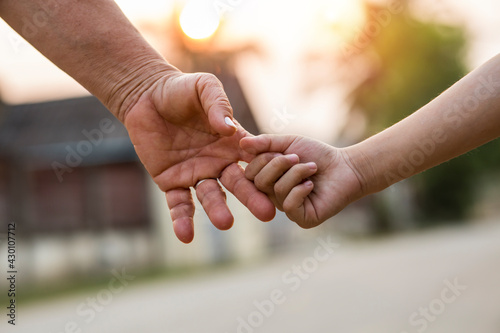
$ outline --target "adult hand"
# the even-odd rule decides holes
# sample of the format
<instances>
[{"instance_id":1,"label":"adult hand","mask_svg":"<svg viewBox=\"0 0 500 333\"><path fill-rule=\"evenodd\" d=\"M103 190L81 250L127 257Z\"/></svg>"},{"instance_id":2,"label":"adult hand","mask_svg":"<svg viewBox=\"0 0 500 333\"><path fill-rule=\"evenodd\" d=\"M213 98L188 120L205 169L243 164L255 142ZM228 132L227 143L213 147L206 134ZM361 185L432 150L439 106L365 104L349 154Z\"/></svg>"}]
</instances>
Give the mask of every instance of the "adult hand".
<instances>
[{"instance_id":1,"label":"adult hand","mask_svg":"<svg viewBox=\"0 0 500 333\"><path fill-rule=\"evenodd\" d=\"M220 83L214 76L206 74L185 75L167 63L163 57L149 45L112 0L60 1L34 0L9 0L0 2L0 16L51 61L81 84L101 101L127 128L141 160L160 188L166 192L177 236L184 242L190 242L193 237L193 222L194 206L189 189L199 180L207 178L220 179L222 183L260 219L269 221L275 213L272 203L249 182L244 179L242 171L235 162L249 158L238 147L239 138L250 135L239 126L238 131L225 123L225 116L232 120L232 110ZM215 179L198 185L197 195L215 226L225 230L231 226L233 219L225 203L223 192ZM44 23L30 29L33 19L44 17Z\"/></svg>"},{"instance_id":2,"label":"adult hand","mask_svg":"<svg viewBox=\"0 0 500 333\"><path fill-rule=\"evenodd\" d=\"M257 190L254 184L245 178L243 169L236 163L241 160L249 161L254 157L239 148L239 142L242 138L251 136L233 119L231 106L219 80L211 74L186 74L175 71L160 77L152 86L142 93L135 104L129 108L124 117L124 122L136 151L140 159L161 190L165 192L176 236L184 243L190 243L194 236L193 218L195 207L190 190L201 180L208 179L196 186L196 194L212 223L221 230L229 229L233 223L233 217L225 201L225 194L217 179L231 192L260 220L269 221L274 217L275 207L266 195Z\"/></svg>"}]
</instances>

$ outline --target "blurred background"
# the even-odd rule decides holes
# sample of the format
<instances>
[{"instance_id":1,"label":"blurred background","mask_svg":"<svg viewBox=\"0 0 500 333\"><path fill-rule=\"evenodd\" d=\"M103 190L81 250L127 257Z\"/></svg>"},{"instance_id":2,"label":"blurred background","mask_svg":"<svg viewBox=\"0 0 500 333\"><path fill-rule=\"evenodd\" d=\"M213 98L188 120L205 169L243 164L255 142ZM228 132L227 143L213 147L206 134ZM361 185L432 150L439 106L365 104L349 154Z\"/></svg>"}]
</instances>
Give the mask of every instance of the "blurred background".
<instances>
[{"instance_id":1,"label":"blurred background","mask_svg":"<svg viewBox=\"0 0 500 333\"><path fill-rule=\"evenodd\" d=\"M164 195L156 188L138 160L124 127L92 96L0 21L0 266L7 277L6 224L16 222L18 257L18 322L15 328L7 324L3 310L0 327L21 332L307 332L500 332L500 167L500 142L496 140L472 152L359 201L315 230L302 230L280 213L271 223L260 223L232 196L227 197L236 221L231 231L216 231L199 205L195 216L196 232L194 243L184 246L174 237ZM119 0L115 1L151 44L183 72L213 72L223 83L239 122L252 133L303 134L340 147L354 144L378 132L420 108L474 68L500 52L500 3L493 0L417 0L321 0L299 1L269 0L147 0L141 1ZM7 279L0 279L2 309L7 305Z\"/></svg>"}]
</instances>

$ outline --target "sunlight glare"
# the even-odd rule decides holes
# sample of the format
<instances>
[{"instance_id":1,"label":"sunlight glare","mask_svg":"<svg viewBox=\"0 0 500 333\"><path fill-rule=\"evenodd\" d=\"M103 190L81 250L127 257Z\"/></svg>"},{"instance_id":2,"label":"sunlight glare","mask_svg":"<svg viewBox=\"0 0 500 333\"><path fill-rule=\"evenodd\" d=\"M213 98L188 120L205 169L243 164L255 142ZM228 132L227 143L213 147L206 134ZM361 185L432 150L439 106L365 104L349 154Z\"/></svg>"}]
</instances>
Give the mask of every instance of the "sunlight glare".
<instances>
[{"instance_id":1,"label":"sunlight glare","mask_svg":"<svg viewBox=\"0 0 500 333\"><path fill-rule=\"evenodd\" d=\"M180 25L184 33L192 39L204 39L213 35L219 27L219 17L214 6L211 5L211 1L197 0L191 0L184 7L179 18Z\"/></svg>"},{"instance_id":2,"label":"sunlight glare","mask_svg":"<svg viewBox=\"0 0 500 333\"><path fill-rule=\"evenodd\" d=\"M328 4L324 13L326 19L329 23L341 26L351 26L358 24L363 21L363 10L361 2L356 0L346 1L340 0L335 1L328 1Z\"/></svg>"}]
</instances>

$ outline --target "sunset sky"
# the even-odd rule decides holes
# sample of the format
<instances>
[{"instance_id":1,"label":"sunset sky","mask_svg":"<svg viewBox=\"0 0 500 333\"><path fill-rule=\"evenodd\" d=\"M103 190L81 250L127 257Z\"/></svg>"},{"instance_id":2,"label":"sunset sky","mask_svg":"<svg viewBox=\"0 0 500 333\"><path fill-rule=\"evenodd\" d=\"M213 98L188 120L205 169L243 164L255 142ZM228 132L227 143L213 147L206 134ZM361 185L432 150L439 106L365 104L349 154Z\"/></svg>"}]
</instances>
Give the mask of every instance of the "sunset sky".
<instances>
[{"instance_id":1,"label":"sunset sky","mask_svg":"<svg viewBox=\"0 0 500 333\"><path fill-rule=\"evenodd\" d=\"M286 132L311 135L324 140L331 139L336 126L322 126L317 123L340 124L346 108L343 101L346 89L335 77L327 78L321 76L323 71L317 68L309 79L316 82L329 82L322 88L317 88L307 96L300 96L294 93L304 85L304 73L295 65L308 54L318 54L330 52L348 35L356 31L362 24L363 14L357 1L327 0L296 1L284 0L243 0L229 2L238 4L223 14L224 26L222 31L218 31L222 46L245 41L257 42L267 55L265 59L244 55L237 61L237 71L259 124L263 128L269 123L269 115L277 110L286 109L294 115L294 120L287 124ZM4 22L0 20L0 96L9 103L21 103L77 96L87 93L76 82L63 73L25 42L20 40ZM444 21L465 22L470 32L472 47L469 57L470 68L475 67L500 51L500 26L498 16L500 5L497 0L475 0L447 1L419 0L416 9L422 17L434 17ZM142 25L164 24L174 7L174 0L116 0L127 16L141 29ZM201 20L194 14L186 10L183 30L201 29L192 25ZM214 0L192 0L191 7L212 5ZM324 28L333 22L337 27L335 33ZM303 128L314 128L313 132ZM222 0L218 3L229 3Z\"/></svg>"}]
</instances>

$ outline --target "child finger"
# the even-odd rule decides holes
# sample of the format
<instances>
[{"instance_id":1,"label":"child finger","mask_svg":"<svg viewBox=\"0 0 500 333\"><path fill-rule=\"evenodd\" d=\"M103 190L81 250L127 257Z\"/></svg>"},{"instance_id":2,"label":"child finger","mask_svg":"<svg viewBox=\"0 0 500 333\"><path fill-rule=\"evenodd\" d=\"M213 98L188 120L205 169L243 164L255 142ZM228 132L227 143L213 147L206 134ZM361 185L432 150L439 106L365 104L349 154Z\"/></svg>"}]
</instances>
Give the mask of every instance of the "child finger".
<instances>
[{"instance_id":1,"label":"child finger","mask_svg":"<svg viewBox=\"0 0 500 333\"><path fill-rule=\"evenodd\" d=\"M294 187L286 198L283 203L283 207L285 212L290 219L301 225L301 221L305 219L305 208L304 204L307 197L314 189L314 185L312 181L308 180L308 181Z\"/></svg>"},{"instance_id":2,"label":"child finger","mask_svg":"<svg viewBox=\"0 0 500 333\"><path fill-rule=\"evenodd\" d=\"M245 177L250 180L253 181L258 173L274 158L281 155L282 154L269 152L267 153L263 153L257 156L246 166L245 171Z\"/></svg>"},{"instance_id":3,"label":"child finger","mask_svg":"<svg viewBox=\"0 0 500 333\"><path fill-rule=\"evenodd\" d=\"M282 135L264 134L253 137L247 137L243 138L240 142L240 147L247 152L251 154L255 155L266 152L280 152L285 153L290 146L298 137L291 135Z\"/></svg>"},{"instance_id":4,"label":"child finger","mask_svg":"<svg viewBox=\"0 0 500 333\"><path fill-rule=\"evenodd\" d=\"M295 153L290 155L284 155L273 158L267 165L265 165L255 177L254 182L257 188L263 192L269 195L274 195L274 186L276 182L281 177L291 168L299 162L299 158Z\"/></svg>"},{"instance_id":5,"label":"child finger","mask_svg":"<svg viewBox=\"0 0 500 333\"><path fill-rule=\"evenodd\" d=\"M283 203L288 196L292 189L304 182L304 180L313 175L317 172L317 165L313 162L308 162L310 163L298 164L289 169L275 184L273 189L277 201Z\"/></svg>"}]
</instances>

